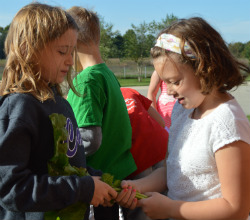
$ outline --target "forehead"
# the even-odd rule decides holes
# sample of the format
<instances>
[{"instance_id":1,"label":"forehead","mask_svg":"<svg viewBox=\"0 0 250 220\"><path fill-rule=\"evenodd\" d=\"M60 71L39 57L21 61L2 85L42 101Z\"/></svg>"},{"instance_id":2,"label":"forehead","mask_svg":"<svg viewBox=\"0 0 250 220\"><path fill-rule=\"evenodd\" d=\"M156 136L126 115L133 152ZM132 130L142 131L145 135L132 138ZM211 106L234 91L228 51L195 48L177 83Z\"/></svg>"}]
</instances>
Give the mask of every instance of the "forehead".
<instances>
[{"instance_id":1,"label":"forehead","mask_svg":"<svg viewBox=\"0 0 250 220\"><path fill-rule=\"evenodd\" d=\"M170 56L170 59L166 57L166 58L157 59L153 61L154 66L156 71L159 75L162 80L165 81L177 80L184 79L184 78L187 80L198 80L197 76L196 78L195 76L195 72L192 67L188 64L185 64L178 62L176 58L171 58Z\"/></svg>"},{"instance_id":2,"label":"forehead","mask_svg":"<svg viewBox=\"0 0 250 220\"><path fill-rule=\"evenodd\" d=\"M180 67L178 62L176 62L174 58L170 58L166 56L162 56L155 59L154 59L153 63L156 71L161 77L170 78L177 75L181 74Z\"/></svg>"},{"instance_id":3,"label":"forehead","mask_svg":"<svg viewBox=\"0 0 250 220\"><path fill-rule=\"evenodd\" d=\"M49 41L50 46L54 46L63 47L75 47L76 45L77 39L77 35L78 35L77 31L73 29L70 29L68 30L62 35L58 38L50 42Z\"/></svg>"}]
</instances>

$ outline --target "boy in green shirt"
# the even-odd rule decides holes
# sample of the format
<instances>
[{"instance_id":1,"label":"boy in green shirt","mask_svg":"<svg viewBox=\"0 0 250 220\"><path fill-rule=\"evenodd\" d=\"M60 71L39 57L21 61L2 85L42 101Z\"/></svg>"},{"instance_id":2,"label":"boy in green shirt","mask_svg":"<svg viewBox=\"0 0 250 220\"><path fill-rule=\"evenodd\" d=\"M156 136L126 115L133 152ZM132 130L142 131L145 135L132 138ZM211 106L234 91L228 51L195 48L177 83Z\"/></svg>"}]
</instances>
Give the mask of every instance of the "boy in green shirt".
<instances>
[{"instance_id":1,"label":"boy in green shirt","mask_svg":"<svg viewBox=\"0 0 250 220\"><path fill-rule=\"evenodd\" d=\"M120 85L116 78L103 61L101 57L99 48L100 38L100 29L99 20L96 14L81 7L73 7L67 11L72 15L80 29L78 37L77 50L78 58L83 70L74 80L74 85L78 92L81 96L76 95L72 90L69 91L67 99L71 105L75 114L85 148L87 159L87 164L92 167L112 174L117 179L124 179L137 169L134 160L130 151L132 138L132 131L126 106L120 89ZM95 220L103 219L115 220L119 219L119 208L117 204L110 208L100 207L94 209L95 215Z\"/></svg>"}]
</instances>

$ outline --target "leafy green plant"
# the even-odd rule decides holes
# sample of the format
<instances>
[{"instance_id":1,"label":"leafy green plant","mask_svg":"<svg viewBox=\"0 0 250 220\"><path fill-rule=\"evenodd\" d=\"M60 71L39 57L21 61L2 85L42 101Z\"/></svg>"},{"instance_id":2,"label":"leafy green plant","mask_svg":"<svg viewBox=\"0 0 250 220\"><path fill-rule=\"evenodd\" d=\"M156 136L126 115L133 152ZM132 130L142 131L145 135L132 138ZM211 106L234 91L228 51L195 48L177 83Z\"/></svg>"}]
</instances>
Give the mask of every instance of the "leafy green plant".
<instances>
[{"instance_id":1,"label":"leafy green plant","mask_svg":"<svg viewBox=\"0 0 250 220\"><path fill-rule=\"evenodd\" d=\"M48 172L50 176L56 176L63 175L68 176L70 175L85 176L89 175L86 169L82 167L78 168L70 165L68 157L66 155L68 149L67 144L65 141L67 138L67 131L65 127L66 123L66 118L61 114L54 113L49 116L52 123L54 135L54 156L49 160L48 165ZM89 204L81 202L76 203L71 205L63 209L55 211L50 211L45 213L45 220L83 220L86 211ZM114 180L114 176L108 173L104 173L101 178L101 180L113 187L117 192L121 192L122 188L121 187L121 180ZM137 192L136 194L136 198L140 199L148 197Z\"/></svg>"},{"instance_id":2,"label":"leafy green plant","mask_svg":"<svg viewBox=\"0 0 250 220\"><path fill-rule=\"evenodd\" d=\"M101 179L103 181L109 185L113 188L118 192L121 192L122 190L121 185L121 181L119 180L115 180L113 175L112 175L108 173L103 173ZM147 198L149 197L145 195L138 192L136 192L136 194L135 198L140 199Z\"/></svg>"},{"instance_id":3,"label":"leafy green plant","mask_svg":"<svg viewBox=\"0 0 250 220\"><path fill-rule=\"evenodd\" d=\"M69 175L73 175L84 176L89 175L86 169L81 167L81 168L76 167L70 165L68 157L65 155L68 149L67 144L65 141L67 138L67 131L65 127L66 123L66 118L61 114L57 114L55 113L50 115L50 119L52 123L54 135L54 155L48 163L48 171L49 175L54 176L64 175L68 176ZM45 213L45 220L73 220L77 219L80 220L84 218L84 215L88 206L88 204L82 202L78 202L58 211L51 211Z\"/></svg>"}]
</instances>

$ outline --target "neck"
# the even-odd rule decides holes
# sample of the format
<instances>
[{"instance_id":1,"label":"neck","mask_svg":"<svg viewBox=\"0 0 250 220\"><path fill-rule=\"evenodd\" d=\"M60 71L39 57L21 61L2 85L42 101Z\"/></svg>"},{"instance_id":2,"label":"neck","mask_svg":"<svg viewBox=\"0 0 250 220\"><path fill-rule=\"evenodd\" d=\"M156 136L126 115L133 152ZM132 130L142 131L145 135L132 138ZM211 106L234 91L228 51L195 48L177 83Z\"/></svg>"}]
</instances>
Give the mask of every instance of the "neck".
<instances>
[{"instance_id":1,"label":"neck","mask_svg":"<svg viewBox=\"0 0 250 220\"><path fill-rule=\"evenodd\" d=\"M94 44L90 44L92 45L79 45L77 49L78 52L77 52L79 59L79 60L81 64L83 69L87 68L87 67L102 63L104 63L104 61L102 60L99 48L99 46Z\"/></svg>"},{"instance_id":2,"label":"neck","mask_svg":"<svg viewBox=\"0 0 250 220\"><path fill-rule=\"evenodd\" d=\"M200 119L211 113L211 112L221 104L226 102L233 98L230 94L226 93L214 92L214 90L211 94L207 95L203 101L198 107L194 109L192 116L192 118L196 119Z\"/></svg>"}]
</instances>

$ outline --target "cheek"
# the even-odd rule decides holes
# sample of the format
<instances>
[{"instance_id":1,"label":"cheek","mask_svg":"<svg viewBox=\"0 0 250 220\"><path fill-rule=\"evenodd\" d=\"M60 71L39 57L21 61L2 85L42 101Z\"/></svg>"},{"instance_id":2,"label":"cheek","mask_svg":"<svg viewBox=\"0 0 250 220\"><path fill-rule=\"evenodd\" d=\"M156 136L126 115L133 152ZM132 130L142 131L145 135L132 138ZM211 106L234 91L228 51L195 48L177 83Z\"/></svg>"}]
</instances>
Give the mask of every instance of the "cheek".
<instances>
[{"instance_id":1,"label":"cheek","mask_svg":"<svg viewBox=\"0 0 250 220\"><path fill-rule=\"evenodd\" d=\"M191 98L199 97L201 94L202 96L201 91L199 81L197 81L193 79L193 80L189 81L191 80L186 81L185 84L178 89L178 93L181 95Z\"/></svg>"}]
</instances>

